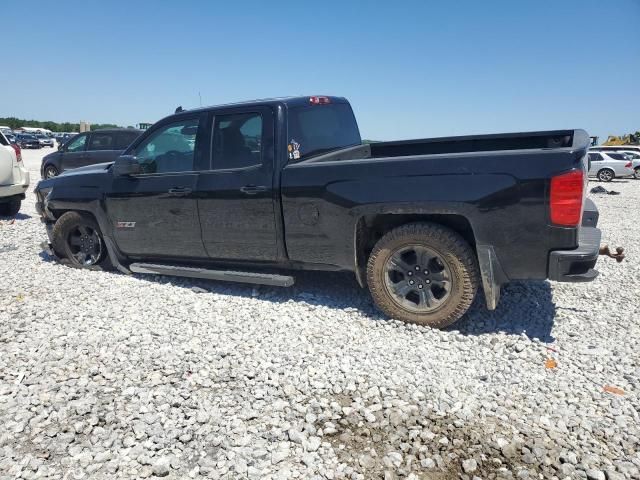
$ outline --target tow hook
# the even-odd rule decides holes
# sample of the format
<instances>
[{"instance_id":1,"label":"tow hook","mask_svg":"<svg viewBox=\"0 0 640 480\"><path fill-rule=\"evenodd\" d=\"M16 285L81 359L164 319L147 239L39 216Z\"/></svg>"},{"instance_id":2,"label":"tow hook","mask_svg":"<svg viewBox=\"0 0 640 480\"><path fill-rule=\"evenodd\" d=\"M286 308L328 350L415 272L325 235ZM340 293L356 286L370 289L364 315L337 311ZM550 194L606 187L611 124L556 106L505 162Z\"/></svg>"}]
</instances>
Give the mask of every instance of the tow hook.
<instances>
[{"instance_id":1,"label":"tow hook","mask_svg":"<svg viewBox=\"0 0 640 480\"><path fill-rule=\"evenodd\" d=\"M612 253L608 245L603 245L599 250L599 255L607 256L614 259L619 263L622 262L625 257L624 251L623 247L616 247L616 254Z\"/></svg>"}]
</instances>

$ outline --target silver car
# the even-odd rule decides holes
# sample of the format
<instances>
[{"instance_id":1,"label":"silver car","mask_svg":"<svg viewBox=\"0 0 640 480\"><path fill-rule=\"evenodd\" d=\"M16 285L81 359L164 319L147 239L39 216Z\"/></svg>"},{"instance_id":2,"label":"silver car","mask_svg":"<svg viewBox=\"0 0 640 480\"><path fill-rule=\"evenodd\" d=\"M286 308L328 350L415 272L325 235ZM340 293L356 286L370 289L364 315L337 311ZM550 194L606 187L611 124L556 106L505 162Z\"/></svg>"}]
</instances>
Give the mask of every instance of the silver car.
<instances>
[{"instance_id":1,"label":"silver car","mask_svg":"<svg viewBox=\"0 0 640 480\"><path fill-rule=\"evenodd\" d=\"M588 154L589 166L588 176L598 178L600 181L609 182L615 178L634 177L634 171L632 167L632 163L624 153L617 152L591 151Z\"/></svg>"},{"instance_id":2,"label":"silver car","mask_svg":"<svg viewBox=\"0 0 640 480\"><path fill-rule=\"evenodd\" d=\"M633 150L622 150L618 152L624 154L631 160L635 178L640 180L640 152Z\"/></svg>"}]
</instances>

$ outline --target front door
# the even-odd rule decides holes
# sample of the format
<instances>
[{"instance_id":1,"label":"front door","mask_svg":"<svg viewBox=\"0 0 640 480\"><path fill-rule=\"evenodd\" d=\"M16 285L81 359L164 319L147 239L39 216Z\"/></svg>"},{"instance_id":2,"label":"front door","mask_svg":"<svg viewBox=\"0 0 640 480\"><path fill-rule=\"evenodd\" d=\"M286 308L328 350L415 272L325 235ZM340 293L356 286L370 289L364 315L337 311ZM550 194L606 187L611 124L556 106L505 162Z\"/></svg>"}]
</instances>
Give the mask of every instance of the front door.
<instances>
[{"instance_id":1,"label":"front door","mask_svg":"<svg viewBox=\"0 0 640 480\"><path fill-rule=\"evenodd\" d=\"M114 237L120 250L132 257L196 258L207 258L202 241L197 209L196 194L200 159L208 155L202 138L203 130L202 113L161 124L144 136L131 152L140 164L142 172L137 175L114 177L112 191L106 198L107 211L114 228Z\"/></svg>"},{"instance_id":2,"label":"front door","mask_svg":"<svg viewBox=\"0 0 640 480\"><path fill-rule=\"evenodd\" d=\"M215 112L211 123L212 135L211 169L200 174L198 189L200 195L198 205L204 245L210 258L224 260L272 261L277 259L277 235L274 202L276 193L273 188L274 162L274 127L273 112L269 107L254 108L249 111L236 109Z\"/></svg>"},{"instance_id":3,"label":"front door","mask_svg":"<svg viewBox=\"0 0 640 480\"><path fill-rule=\"evenodd\" d=\"M88 133L84 133L78 135L65 146L61 153L61 159L60 163L64 171L67 170L81 167L86 165L87 152L86 152Z\"/></svg>"}]
</instances>

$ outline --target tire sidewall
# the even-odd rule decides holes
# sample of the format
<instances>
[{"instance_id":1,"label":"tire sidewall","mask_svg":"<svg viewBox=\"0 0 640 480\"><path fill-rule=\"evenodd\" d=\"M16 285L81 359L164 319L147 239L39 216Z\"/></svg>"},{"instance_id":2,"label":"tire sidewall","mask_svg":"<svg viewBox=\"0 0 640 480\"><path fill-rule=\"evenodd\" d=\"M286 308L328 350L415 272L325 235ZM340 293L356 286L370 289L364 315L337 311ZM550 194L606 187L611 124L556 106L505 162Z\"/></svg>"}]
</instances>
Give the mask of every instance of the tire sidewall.
<instances>
[{"instance_id":1,"label":"tire sidewall","mask_svg":"<svg viewBox=\"0 0 640 480\"><path fill-rule=\"evenodd\" d=\"M402 311L402 320L412 323L430 326L436 328L443 328L453 323L458 319L455 315L464 299L466 289L472 289L474 297L477 287L477 282L470 281L469 274L477 276L477 269L473 266L464 265L461 259L463 252L457 252L457 245L450 245L444 241L441 235L424 232L428 234L409 234L395 237L386 242L379 248L374 249L373 261L369 262L367 270L367 279L372 295L383 312L394 318L399 317L394 314L394 310ZM423 245L433 250L446 262L451 274L451 290L447 299L442 305L435 310L423 313L416 313L402 307L389 292L386 286L386 264L390 256L398 249L413 245ZM450 231L449 234L458 235L454 232ZM468 271L470 266L472 272Z\"/></svg>"},{"instance_id":2,"label":"tire sidewall","mask_svg":"<svg viewBox=\"0 0 640 480\"><path fill-rule=\"evenodd\" d=\"M605 169L601 169L598 173L598 179L601 181L606 182L610 182L615 176L614 172L611 170L607 168L603 168ZM611 178L608 179L604 178L601 176L603 172L608 172L611 174Z\"/></svg>"},{"instance_id":3,"label":"tire sidewall","mask_svg":"<svg viewBox=\"0 0 640 480\"><path fill-rule=\"evenodd\" d=\"M81 214L77 212L67 212L60 217L54 226L52 246L54 251L58 257L66 259L71 264L76 267L89 268L94 267L101 264L107 255L106 251L106 247L103 236L96 221L88 215ZM96 231L100 239L102 246L100 258L94 264L88 265L79 263L74 257L67 239L72 230L80 225L84 225Z\"/></svg>"},{"instance_id":4,"label":"tire sidewall","mask_svg":"<svg viewBox=\"0 0 640 480\"><path fill-rule=\"evenodd\" d=\"M47 165L44 170L44 177L45 179L49 179L54 177L58 175L58 171L56 167L52 165ZM51 170L55 172L55 174L50 176L47 175L47 172Z\"/></svg>"}]
</instances>

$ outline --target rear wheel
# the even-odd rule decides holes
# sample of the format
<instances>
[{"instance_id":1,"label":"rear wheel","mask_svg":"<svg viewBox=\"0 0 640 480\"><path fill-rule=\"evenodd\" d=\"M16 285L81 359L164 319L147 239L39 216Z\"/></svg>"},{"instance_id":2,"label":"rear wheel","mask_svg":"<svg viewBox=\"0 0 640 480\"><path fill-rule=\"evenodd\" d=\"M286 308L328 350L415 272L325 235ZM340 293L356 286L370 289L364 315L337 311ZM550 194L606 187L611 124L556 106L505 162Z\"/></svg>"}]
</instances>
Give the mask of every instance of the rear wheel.
<instances>
[{"instance_id":1,"label":"rear wheel","mask_svg":"<svg viewBox=\"0 0 640 480\"><path fill-rule=\"evenodd\" d=\"M367 276L370 291L376 304L383 312L391 317L407 322L438 328L443 328L457 321L469 308L476 294L479 282L479 273L476 259L473 251L467 242L457 233L443 226L427 223L413 223L396 228L381 238L375 246L368 261Z\"/></svg>"},{"instance_id":2,"label":"rear wheel","mask_svg":"<svg viewBox=\"0 0 640 480\"><path fill-rule=\"evenodd\" d=\"M605 182L609 182L615 178L615 174L613 170L606 168L602 169L598 172L597 176L599 180Z\"/></svg>"},{"instance_id":3,"label":"rear wheel","mask_svg":"<svg viewBox=\"0 0 640 480\"><path fill-rule=\"evenodd\" d=\"M21 200L17 199L18 200L13 200L6 202L0 203L0 216L12 216L16 215L19 211L21 207Z\"/></svg>"},{"instance_id":4,"label":"rear wheel","mask_svg":"<svg viewBox=\"0 0 640 480\"><path fill-rule=\"evenodd\" d=\"M49 179L54 177L58 175L59 173L56 167L52 165L47 165L44 170L44 177L45 179Z\"/></svg>"},{"instance_id":5,"label":"rear wheel","mask_svg":"<svg viewBox=\"0 0 640 480\"><path fill-rule=\"evenodd\" d=\"M53 240L52 245L56 255L69 261L72 265L85 268L102 264L109 261L103 237L96 221L89 215L77 212L67 212L60 217L55 224L52 233Z\"/></svg>"},{"instance_id":6,"label":"rear wheel","mask_svg":"<svg viewBox=\"0 0 640 480\"><path fill-rule=\"evenodd\" d=\"M634 178L640 180L640 167L636 167L634 170Z\"/></svg>"}]
</instances>

